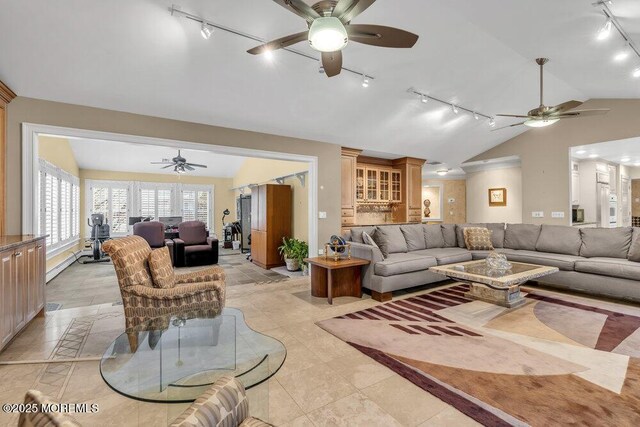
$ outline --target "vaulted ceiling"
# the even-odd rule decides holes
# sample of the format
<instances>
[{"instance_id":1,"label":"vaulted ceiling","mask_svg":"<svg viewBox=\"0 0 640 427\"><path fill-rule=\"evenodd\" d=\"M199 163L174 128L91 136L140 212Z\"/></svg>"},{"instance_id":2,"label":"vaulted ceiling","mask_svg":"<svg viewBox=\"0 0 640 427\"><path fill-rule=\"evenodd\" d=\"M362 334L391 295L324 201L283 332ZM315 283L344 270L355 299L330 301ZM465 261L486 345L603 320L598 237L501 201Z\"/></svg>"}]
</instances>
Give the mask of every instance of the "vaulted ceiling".
<instances>
[{"instance_id":1,"label":"vaulted ceiling","mask_svg":"<svg viewBox=\"0 0 640 427\"><path fill-rule=\"evenodd\" d=\"M632 62L617 64L611 58L623 43L616 33L604 43L595 40L595 32L605 22L602 13L587 0L445 0L379 0L352 22L395 26L418 34L421 38L413 49L385 49L351 43L346 47L344 65L375 77L369 88L362 88L359 77L346 72L330 79L318 73L318 63L287 52L276 52L272 62L245 52L258 43L218 30L208 41L201 38L198 23L170 15L171 1L145 0L36 0L22 1L0 0L0 78L19 95L323 141L352 147L442 161L453 167L527 129L523 127L492 132L484 120L477 121L469 114L454 115L448 107L432 102L424 105L406 91L410 87L485 114L525 112L538 105L538 70L532 59L541 55L552 58L546 69L546 101L552 105L572 99L640 97L640 79L631 78ZM181 9L264 39L271 39L306 29L303 20L269 0L182 0ZM640 43L640 1L616 0L611 7L633 38ZM317 55L303 42L294 47L311 54ZM512 121L499 119L497 128Z\"/></svg>"}]
</instances>

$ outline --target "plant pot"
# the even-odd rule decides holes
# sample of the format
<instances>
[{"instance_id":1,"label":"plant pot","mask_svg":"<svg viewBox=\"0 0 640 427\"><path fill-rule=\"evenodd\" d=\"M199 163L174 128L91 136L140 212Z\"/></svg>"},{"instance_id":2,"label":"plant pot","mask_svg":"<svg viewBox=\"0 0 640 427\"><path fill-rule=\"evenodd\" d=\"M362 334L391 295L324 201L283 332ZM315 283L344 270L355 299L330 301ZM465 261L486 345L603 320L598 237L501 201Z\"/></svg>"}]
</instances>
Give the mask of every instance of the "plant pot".
<instances>
[{"instance_id":1,"label":"plant pot","mask_svg":"<svg viewBox=\"0 0 640 427\"><path fill-rule=\"evenodd\" d=\"M308 276L309 274L309 266L305 264L303 264L302 269L303 276Z\"/></svg>"},{"instance_id":2,"label":"plant pot","mask_svg":"<svg viewBox=\"0 0 640 427\"><path fill-rule=\"evenodd\" d=\"M286 267L288 271L298 271L300 268L300 263L298 259L293 259L285 258Z\"/></svg>"}]
</instances>

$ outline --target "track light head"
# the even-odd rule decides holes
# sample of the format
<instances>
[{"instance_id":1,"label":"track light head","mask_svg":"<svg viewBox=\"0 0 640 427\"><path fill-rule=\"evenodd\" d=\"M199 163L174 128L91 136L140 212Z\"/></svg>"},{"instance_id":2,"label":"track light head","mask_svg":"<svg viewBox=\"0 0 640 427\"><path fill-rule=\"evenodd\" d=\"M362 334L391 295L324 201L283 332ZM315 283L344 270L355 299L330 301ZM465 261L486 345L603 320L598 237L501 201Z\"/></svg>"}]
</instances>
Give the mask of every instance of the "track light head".
<instances>
[{"instance_id":1,"label":"track light head","mask_svg":"<svg viewBox=\"0 0 640 427\"><path fill-rule=\"evenodd\" d=\"M600 29L598 32L597 37L598 40L604 40L608 38L610 36L612 27L612 22L611 18L607 18L606 22L605 23Z\"/></svg>"},{"instance_id":2,"label":"track light head","mask_svg":"<svg viewBox=\"0 0 640 427\"><path fill-rule=\"evenodd\" d=\"M459 111L458 107L454 104L452 104L452 110L454 114L458 114L459 112Z\"/></svg>"},{"instance_id":3,"label":"track light head","mask_svg":"<svg viewBox=\"0 0 640 427\"><path fill-rule=\"evenodd\" d=\"M203 22L201 28L201 34L204 39L207 40L210 38L213 32L213 30L207 23Z\"/></svg>"},{"instance_id":4,"label":"track light head","mask_svg":"<svg viewBox=\"0 0 640 427\"><path fill-rule=\"evenodd\" d=\"M428 98L425 94L421 94L421 102L425 104L428 103Z\"/></svg>"},{"instance_id":5,"label":"track light head","mask_svg":"<svg viewBox=\"0 0 640 427\"><path fill-rule=\"evenodd\" d=\"M473 115L475 120L479 120L479 116L478 113L474 112Z\"/></svg>"},{"instance_id":6,"label":"track light head","mask_svg":"<svg viewBox=\"0 0 640 427\"><path fill-rule=\"evenodd\" d=\"M370 82L368 77L367 76L363 74L362 79L363 77L362 82L361 84L363 88L365 88L369 87Z\"/></svg>"},{"instance_id":7,"label":"track light head","mask_svg":"<svg viewBox=\"0 0 640 427\"><path fill-rule=\"evenodd\" d=\"M496 118L491 117L488 122L490 127L495 127L496 124L495 119Z\"/></svg>"},{"instance_id":8,"label":"track light head","mask_svg":"<svg viewBox=\"0 0 640 427\"><path fill-rule=\"evenodd\" d=\"M635 69L632 74L634 78L640 78L640 67L639 67Z\"/></svg>"}]
</instances>

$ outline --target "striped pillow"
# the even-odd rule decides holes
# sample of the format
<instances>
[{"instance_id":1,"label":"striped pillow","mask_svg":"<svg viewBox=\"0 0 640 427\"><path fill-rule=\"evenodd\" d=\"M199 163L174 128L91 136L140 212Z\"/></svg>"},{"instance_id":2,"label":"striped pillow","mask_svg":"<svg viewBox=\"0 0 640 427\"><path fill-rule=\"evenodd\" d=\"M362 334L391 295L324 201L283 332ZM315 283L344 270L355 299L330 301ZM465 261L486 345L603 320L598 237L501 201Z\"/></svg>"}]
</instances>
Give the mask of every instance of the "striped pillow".
<instances>
[{"instance_id":1,"label":"striped pillow","mask_svg":"<svg viewBox=\"0 0 640 427\"><path fill-rule=\"evenodd\" d=\"M148 257L149 268L153 279L153 286L159 288L172 288L175 284L175 275L170 256L168 247L164 245L164 247L152 250Z\"/></svg>"},{"instance_id":2,"label":"striped pillow","mask_svg":"<svg viewBox=\"0 0 640 427\"><path fill-rule=\"evenodd\" d=\"M463 230L464 237L464 241L467 249L472 250L494 250L491 240L491 236L492 232L486 228L482 227L465 227Z\"/></svg>"}]
</instances>

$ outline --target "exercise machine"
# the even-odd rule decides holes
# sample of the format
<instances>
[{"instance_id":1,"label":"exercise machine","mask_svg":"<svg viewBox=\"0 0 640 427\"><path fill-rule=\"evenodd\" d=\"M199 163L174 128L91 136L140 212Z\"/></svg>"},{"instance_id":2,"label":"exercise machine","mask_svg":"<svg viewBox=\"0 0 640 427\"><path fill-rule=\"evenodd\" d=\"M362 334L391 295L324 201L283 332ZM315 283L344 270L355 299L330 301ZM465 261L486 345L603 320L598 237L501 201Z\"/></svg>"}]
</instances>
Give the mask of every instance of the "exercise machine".
<instances>
[{"instance_id":1,"label":"exercise machine","mask_svg":"<svg viewBox=\"0 0 640 427\"><path fill-rule=\"evenodd\" d=\"M105 241L110 239L110 227L103 214L99 213L91 214L91 218L86 221L91 229L91 236L90 238L92 250L92 255L83 255L78 258L80 259L85 257L93 259L78 262L84 264L104 262L109 262L110 258L101 250L102 245Z\"/></svg>"}]
</instances>

